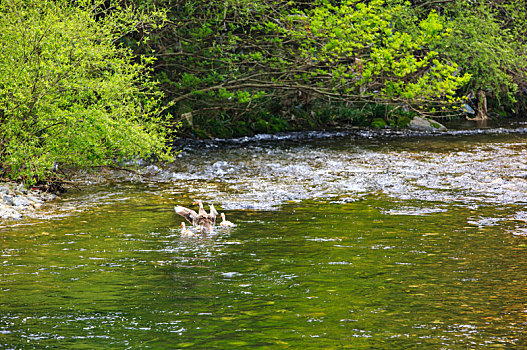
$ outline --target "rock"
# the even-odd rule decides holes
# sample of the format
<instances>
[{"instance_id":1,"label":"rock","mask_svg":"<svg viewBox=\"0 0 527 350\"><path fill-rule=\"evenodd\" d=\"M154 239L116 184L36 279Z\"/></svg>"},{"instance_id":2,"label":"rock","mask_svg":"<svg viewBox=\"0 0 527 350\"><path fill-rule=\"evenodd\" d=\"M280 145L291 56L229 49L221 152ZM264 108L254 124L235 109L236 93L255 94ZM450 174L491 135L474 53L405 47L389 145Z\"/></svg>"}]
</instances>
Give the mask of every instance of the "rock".
<instances>
[{"instance_id":1,"label":"rock","mask_svg":"<svg viewBox=\"0 0 527 350\"><path fill-rule=\"evenodd\" d=\"M55 199L57 196L51 193L41 192L37 190L28 189L23 185L10 182L0 182L0 220L18 220L23 218L26 216L35 216L35 210L43 206L45 202Z\"/></svg>"},{"instance_id":2,"label":"rock","mask_svg":"<svg viewBox=\"0 0 527 350\"><path fill-rule=\"evenodd\" d=\"M27 206L30 204L28 200L24 197L23 197L18 196L13 198L13 205L16 207L23 206Z\"/></svg>"},{"instance_id":3,"label":"rock","mask_svg":"<svg viewBox=\"0 0 527 350\"><path fill-rule=\"evenodd\" d=\"M6 204L11 206L15 206L14 205L13 197L9 195L4 195L3 199Z\"/></svg>"},{"instance_id":4,"label":"rock","mask_svg":"<svg viewBox=\"0 0 527 350\"><path fill-rule=\"evenodd\" d=\"M414 130L427 131L442 131L446 130L446 127L439 123L432 120L427 119L420 117L414 117L410 122L407 127Z\"/></svg>"},{"instance_id":5,"label":"rock","mask_svg":"<svg viewBox=\"0 0 527 350\"><path fill-rule=\"evenodd\" d=\"M43 203L43 200L45 199L40 199L32 195L28 195L27 198L30 201L34 203Z\"/></svg>"},{"instance_id":6,"label":"rock","mask_svg":"<svg viewBox=\"0 0 527 350\"><path fill-rule=\"evenodd\" d=\"M28 192L27 188L22 184L20 184L17 186L17 190L23 194L27 194Z\"/></svg>"},{"instance_id":7,"label":"rock","mask_svg":"<svg viewBox=\"0 0 527 350\"><path fill-rule=\"evenodd\" d=\"M44 201L48 201L56 199L58 197L54 194L50 193L41 193L40 195L42 200Z\"/></svg>"},{"instance_id":8,"label":"rock","mask_svg":"<svg viewBox=\"0 0 527 350\"><path fill-rule=\"evenodd\" d=\"M160 168L154 165L150 165L145 168L144 173L148 175L155 175L162 171L161 170Z\"/></svg>"}]
</instances>

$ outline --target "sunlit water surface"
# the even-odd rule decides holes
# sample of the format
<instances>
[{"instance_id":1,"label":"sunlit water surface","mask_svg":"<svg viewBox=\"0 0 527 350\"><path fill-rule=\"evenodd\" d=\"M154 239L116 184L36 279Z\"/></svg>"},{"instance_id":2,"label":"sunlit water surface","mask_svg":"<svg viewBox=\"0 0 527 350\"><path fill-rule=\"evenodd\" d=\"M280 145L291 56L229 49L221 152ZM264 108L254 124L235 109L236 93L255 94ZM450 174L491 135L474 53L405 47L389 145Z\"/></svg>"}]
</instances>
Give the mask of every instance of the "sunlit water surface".
<instances>
[{"instance_id":1,"label":"sunlit water surface","mask_svg":"<svg viewBox=\"0 0 527 350\"><path fill-rule=\"evenodd\" d=\"M69 191L56 206L48 208L43 217L0 226L0 348L81 348L85 349L198 348L418 349L527 348L527 253L527 141L523 132L474 135L455 134L425 137L370 137L366 134L264 138L186 145L173 165L163 169L152 166L140 170L148 175L140 180L133 174L105 184L96 184ZM177 229L182 219L172 211L175 204L190 206L197 197L214 204L238 225L203 237L182 237Z\"/></svg>"}]
</instances>

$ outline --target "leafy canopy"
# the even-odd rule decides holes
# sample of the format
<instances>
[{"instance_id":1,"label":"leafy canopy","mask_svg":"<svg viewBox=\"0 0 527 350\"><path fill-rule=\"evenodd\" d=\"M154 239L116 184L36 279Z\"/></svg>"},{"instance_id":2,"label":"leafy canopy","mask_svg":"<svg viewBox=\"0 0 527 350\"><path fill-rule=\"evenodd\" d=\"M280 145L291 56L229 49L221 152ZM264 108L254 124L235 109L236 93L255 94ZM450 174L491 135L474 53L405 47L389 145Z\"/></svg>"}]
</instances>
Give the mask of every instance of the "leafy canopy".
<instances>
[{"instance_id":1,"label":"leafy canopy","mask_svg":"<svg viewBox=\"0 0 527 350\"><path fill-rule=\"evenodd\" d=\"M31 183L49 177L55 164L83 167L105 165L131 158L155 155L163 159L169 159L166 143L165 121L160 115L160 94L150 79L148 66L153 60L134 57L130 49L120 44L121 38L145 20L147 16L132 12L130 8L113 7L111 12L104 12L91 1L41 0L8 0L0 2L0 165L5 175Z\"/></svg>"},{"instance_id":2,"label":"leafy canopy","mask_svg":"<svg viewBox=\"0 0 527 350\"><path fill-rule=\"evenodd\" d=\"M472 77L466 89L479 90L484 90L491 93L499 99L501 95L514 102L518 86L515 77L525 76L524 70L527 66L527 61L521 52L525 50L515 32L501 27L505 24L500 22L496 11L486 3L481 0L472 5L467 1L459 1L452 4L448 9L451 20L451 24L454 29L450 35L436 45L438 50L442 50L453 60L463 67ZM517 28L523 28L520 24ZM506 2L502 6L507 6Z\"/></svg>"},{"instance_id":3,"label":"leafy canopy","mask_svg":"<svg viewBox=\"0 0 527 350\"><path fill-rule=\"evenodd\" d=\"M294 29L290 31L293 36L299 39L301 54L305 59L320 67L311 73L309 79L321 81L320 86L327 86L329 77L334 91L355 100L369 100L381 103L390 103L406 105L410 107L439 105L445 107L455 106L461 102L456 96L456 91L470 80L470 74L458 75L458 66L433 49L438 43L450 35L452 30L444 20L435 12L431 11L426 18L407 23L406 27L399 26L403 16L409 12L410 3L390 4L383 0L373 0L366 3L356 0L345 0L334 6L326 0L312 10L299 12L293 18Z\"/></svg>"}]
</instances>

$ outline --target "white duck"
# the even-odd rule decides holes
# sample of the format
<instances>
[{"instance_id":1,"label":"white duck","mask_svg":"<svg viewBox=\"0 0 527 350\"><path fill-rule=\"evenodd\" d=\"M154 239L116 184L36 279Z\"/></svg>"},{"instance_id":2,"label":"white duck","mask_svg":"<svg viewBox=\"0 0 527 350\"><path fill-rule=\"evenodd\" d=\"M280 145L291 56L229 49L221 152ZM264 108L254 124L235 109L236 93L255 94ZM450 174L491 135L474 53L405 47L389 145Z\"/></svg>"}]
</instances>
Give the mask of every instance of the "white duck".
<instances>
[{"instance_id":1,"label":"white duck","mask_svg":"<svg viewBox=\"0 0 527 350\"><path fill-rule=\"evenodd\" d=\"M216 223L217 217L219 214L215 208L213 204L210 204L210 212L209 214L213 220L213 225L217 224Z\"/></svg>"},{"instance_id":2,"label":"white duck","mask_svg":"<svg viewBox=\"0 0 527 350\"><path fill-rule=\"evenodd\" d=\"M223 213L221 213L222 222L219 225L223 227L233 227L236 225L232 223L232 222L225 219L225 214Z\"/></svg>"},{"instance_id":3,"label":"white duck","mask_svg":"<svg viewBox=\"0 0 527 350\"><path fill-rule=\"evenodd\" d=\"M186 226L185 222L182 222L180 226L181 227L180 234L183 236L193 236L196 234L191 230L187 229Z\"/></svg>"}]
</instances>

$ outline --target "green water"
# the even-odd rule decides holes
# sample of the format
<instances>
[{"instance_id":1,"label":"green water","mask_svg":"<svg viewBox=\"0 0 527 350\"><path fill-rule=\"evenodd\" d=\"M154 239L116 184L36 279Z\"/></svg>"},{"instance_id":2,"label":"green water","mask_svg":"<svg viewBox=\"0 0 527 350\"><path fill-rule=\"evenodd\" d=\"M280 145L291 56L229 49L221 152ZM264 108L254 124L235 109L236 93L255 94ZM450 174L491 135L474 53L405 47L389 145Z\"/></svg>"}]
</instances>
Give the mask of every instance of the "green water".
<instances>
[{"instance_id":1,"label":"green water","mask_svg":"<svg viewBox=\"0 0 527 350\"><path fill-rule=\"evenodd\" d=\"M181 237L177 229L181 219L171 210L175 204L190 205L193 192L174 189L174 183L148 184L120 182L110 185L68 192L61 206L69 207L67 215L58 215L49 219L30 219L0 228L0 348L13 349L53 348L86 349L188 348L205 349L265 348L272 349L414 349L527 348L527 283L524 277L527 266L527 238L524 234L523 202L477 204L459 201L436 201L396 198L379 191L364 194L352 200L322 199L286 200L272 210L236 209L226 210L227 218L237 224L236 228L219 230L216 234L195 238Z\"/></svg>"}]
</instances>

